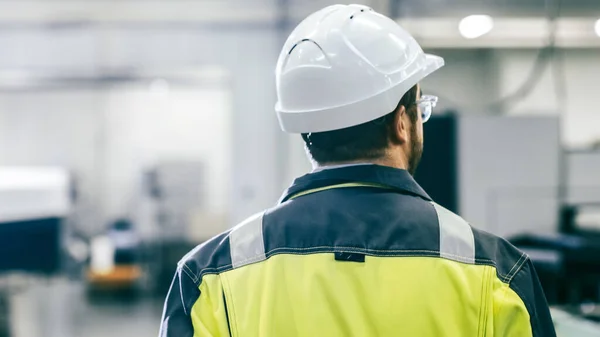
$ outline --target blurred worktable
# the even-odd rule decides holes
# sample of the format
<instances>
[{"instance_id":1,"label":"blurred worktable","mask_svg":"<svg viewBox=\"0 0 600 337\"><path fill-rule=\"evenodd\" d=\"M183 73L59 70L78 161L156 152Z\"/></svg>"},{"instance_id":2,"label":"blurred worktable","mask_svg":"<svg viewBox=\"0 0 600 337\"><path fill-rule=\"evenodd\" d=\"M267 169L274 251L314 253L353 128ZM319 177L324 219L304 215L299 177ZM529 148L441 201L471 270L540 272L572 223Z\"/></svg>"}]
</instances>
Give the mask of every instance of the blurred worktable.
<instances>
[{"instance_id":1,"label":"blurred worktable","mask_svg":"<svg viewBox=\"0 0 600 337\"><path fill-rule=\"evenodd\" d=\"M576 314L570 313L571 310L560 308L552 308L552 314L558 337L600 337L600 324Z\"/></svg>"}]
</instances>

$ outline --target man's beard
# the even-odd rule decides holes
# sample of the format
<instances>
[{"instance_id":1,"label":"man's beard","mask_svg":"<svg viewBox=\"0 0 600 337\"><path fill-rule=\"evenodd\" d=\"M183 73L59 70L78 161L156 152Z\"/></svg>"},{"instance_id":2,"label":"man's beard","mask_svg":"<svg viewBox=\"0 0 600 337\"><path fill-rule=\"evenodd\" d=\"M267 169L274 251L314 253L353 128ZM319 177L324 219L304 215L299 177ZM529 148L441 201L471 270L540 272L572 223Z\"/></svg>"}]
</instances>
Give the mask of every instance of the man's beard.
<instances>
[{"instance_id":1,"label":"man's beard","mask_svg":"<svg viewBox=\"0 0 600 337\"><path fill-rule=\"evenodd\" d=\"M407 170L413 177L415 173L421 159L423 151L423 142L419 141L416 130L416 126L414 122L411 127L410 136L411 141L410 148L410 152L408 155L408 166Z\"/></svg>"}]
</instances>

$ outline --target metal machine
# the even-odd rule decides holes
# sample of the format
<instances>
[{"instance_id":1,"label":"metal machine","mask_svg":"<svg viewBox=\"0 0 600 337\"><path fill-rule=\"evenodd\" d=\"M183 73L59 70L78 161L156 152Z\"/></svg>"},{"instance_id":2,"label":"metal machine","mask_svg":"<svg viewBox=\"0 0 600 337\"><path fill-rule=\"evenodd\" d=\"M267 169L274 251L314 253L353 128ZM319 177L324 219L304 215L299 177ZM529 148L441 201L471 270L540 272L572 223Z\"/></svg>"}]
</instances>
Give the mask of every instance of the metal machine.
<instances>
[{"instance_id":1,"label":"metal machine","mask_svg":"<svg viewBox=\"0 0 600 337\"><path fill-rule=\"evenodd\" d=\"M0 167L0 319L0 336L10 336L10 304L8 293L13 285L7 278L10 274L21 273L28 275L42 275L46 276L58 273L60 269L62 256L61 244L63 219L69 214L71 206L70 184L69 175L66 170L58 168L10 167Z\"/></svg>"}]
</instances>

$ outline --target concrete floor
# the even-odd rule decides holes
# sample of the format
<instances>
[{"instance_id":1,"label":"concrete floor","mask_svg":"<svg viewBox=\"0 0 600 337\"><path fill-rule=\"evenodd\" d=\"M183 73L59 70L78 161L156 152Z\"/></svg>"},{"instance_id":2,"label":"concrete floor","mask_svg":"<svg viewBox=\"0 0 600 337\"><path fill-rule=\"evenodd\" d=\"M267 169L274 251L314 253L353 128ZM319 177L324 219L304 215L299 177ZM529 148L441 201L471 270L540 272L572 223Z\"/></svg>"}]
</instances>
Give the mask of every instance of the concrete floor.
<instances>
[{"instance_id":1,"label":"concrete floor","mask_svg":"<svg viewBox=\"0 0 600 337\"><path fill-rule=\"evenodd\" d=\"M11 307L12 337L106 337L157 336L159 327L162 308L162 299L124 299L118 300L106 298L90 301L81 283L58 279L36 283L25 290L11 297Z\"/></svg>"}]
</instances>

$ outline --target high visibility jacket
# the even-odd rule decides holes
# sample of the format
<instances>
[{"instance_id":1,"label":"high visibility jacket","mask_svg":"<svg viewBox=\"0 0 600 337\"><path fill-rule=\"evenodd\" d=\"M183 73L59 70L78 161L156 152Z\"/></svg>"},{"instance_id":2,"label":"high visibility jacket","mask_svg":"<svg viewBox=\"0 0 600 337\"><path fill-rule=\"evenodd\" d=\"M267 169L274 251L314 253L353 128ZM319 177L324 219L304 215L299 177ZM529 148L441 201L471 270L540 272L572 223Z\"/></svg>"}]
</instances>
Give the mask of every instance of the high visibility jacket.
<instances>
[{"instance_id":1,"label":"high visibility jacket","mask_svg":"<svg viewBox=\"0 0 600 337\"><path fill-rule=\"evenodd\" d=\"M297 179L274 208L258 213L232 229L198 246L181 260L165 304L160 337L208 336L263 337L326 336L449 336L516 336L553 337L555 333L546 301L530 259L506 241L471 227L461 218L433 202L406 171L374 165L365 165L323 170Z\"/></svg>"}]
</instances>

